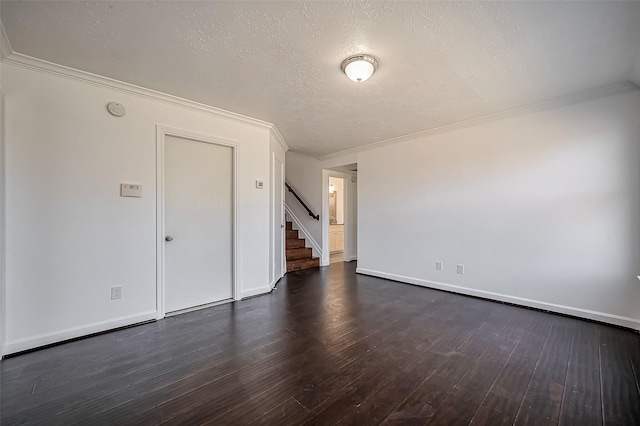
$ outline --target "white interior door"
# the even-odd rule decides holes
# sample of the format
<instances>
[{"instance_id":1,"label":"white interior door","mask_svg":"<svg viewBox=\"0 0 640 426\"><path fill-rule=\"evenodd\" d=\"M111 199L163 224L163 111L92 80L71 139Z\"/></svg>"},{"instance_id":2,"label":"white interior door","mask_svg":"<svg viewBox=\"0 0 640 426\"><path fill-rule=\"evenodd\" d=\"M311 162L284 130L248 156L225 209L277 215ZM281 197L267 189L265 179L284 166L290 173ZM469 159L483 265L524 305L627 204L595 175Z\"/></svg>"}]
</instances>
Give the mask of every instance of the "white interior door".
<instances>
[{"instance_id":1,"label":"white interior door","mask_svg":"<svg viewBox=\"0 0 640 426\"><path fill-rule=\"evenodd\" d=\"M165 312L171 312L232 298L233 286L233 148L225 146L166 135L165 141L165 263Z\"/></svg>"},{"instance_id":2,"label":"white interior door","mask_svg":"<svg viewBox=\"0 0 640 426\"><path fill-rule=\"evenodd\" d=\"M274 203L275 207L274 234L275 245L274 266L274 280L281 278L284 273L284 231L285 227L284 214L284 196L283 192L284 184L284 170L282 162L274 155Z\"/></svg>"}]
</instances>

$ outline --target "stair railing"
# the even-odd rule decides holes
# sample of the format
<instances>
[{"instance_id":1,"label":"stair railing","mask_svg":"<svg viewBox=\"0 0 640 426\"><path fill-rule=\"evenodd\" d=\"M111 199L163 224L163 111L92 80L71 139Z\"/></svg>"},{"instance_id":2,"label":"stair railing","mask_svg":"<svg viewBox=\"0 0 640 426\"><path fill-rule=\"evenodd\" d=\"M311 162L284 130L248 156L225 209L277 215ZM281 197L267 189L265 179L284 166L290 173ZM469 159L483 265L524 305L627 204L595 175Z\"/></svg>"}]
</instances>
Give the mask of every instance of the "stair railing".
<instances>
[{"instance_id":1,"label":"stair railing","mask_svg":"<svg viewBox=\"0 0 640 426\"><path fill-rule=\"evenodd\" d=\"M318 220L320 219L320 216L313 213L313 212L298 195L286 181L285 185L289 192L291 192L301 205L305 208L308 213L313 219Z\"/></svg>"}]
</instances>

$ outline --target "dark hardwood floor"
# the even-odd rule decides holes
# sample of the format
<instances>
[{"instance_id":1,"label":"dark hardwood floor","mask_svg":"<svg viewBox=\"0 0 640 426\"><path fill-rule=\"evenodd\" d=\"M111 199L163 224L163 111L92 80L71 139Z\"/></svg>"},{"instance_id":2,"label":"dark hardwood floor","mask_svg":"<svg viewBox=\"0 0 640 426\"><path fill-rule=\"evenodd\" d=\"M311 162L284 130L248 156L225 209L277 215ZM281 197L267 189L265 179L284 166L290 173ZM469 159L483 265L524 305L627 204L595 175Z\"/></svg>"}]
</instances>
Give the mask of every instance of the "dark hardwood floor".
<instances>
[{"instance_id":1,"label":"dark hardwood floor","mask_svg":"<svg viewBox=\"0 0 640 426\"><path fill-rule=\"evenodd\" d=\"M485 424L640 425L640 340L636 333L593 323L355 274L355 263L336 263L329 267L288 273L272 294L176 316L164 320L26 354L1 361L1 424L86 425L118 424L215 425L350 425L450 425Z\"/></svg>"}]
</instances>

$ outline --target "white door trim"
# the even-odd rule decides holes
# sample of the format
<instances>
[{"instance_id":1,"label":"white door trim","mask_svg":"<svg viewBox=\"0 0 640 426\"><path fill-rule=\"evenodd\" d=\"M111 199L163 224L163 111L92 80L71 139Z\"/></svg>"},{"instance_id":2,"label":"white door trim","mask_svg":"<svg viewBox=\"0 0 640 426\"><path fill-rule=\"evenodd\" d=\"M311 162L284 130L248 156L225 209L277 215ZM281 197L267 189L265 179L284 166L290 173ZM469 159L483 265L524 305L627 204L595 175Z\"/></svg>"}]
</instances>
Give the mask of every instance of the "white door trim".
<instances>
[{"instance_id":1,"label":"white door trim","mask_svg":"<svg viewBox=\"0 0 640 426\"><path fill-rule=\"evenodd\" d=\"M165 259L164 246L165 228L164 230L165 190L165 140L167 136L171 136L224 146L232 148L233 169L232 176L232 192L233 196L232 205L233 210L232 239L232 293L235 300L241 300L238 278L238 254L240 250L238 237L239 233L238 202L238 152L239 146L237 142L219 137L157 124L156 129L156 297L157 319L165 318L165 287L164 264Z\"/></svg>"},{"instance_id":2,"label":"white door trim","mask_svg":"<svg viewBox=\"0 0 640 426\"><path fill-rule=\"evenodd\" d=\"M274 266L271 278L271 288L273 289L278 281L286 274L286 241L284 237L285 228L279 226L284 224L285 206L284 208L285 201L284 184L285 178L284 161L278 156L276 152L272 152L271 167L272 171L271 176L271 198L272 202L271 210L271 214L273 221L272 225L274 230L273 235L273 241L271 241L271 250L273 257L270 264L275 265L276 252L276 239L279 238L281 242L280 245L282 251L280 259L281 263L279 273L277 274ZM280 191L281 195L280 199L282 204L281 212L283 217L276 218L276 191ZM276 159L280 162L281 166L280 174L281 178L281 182L276 182Z\"/></svg>"}]
</instances>

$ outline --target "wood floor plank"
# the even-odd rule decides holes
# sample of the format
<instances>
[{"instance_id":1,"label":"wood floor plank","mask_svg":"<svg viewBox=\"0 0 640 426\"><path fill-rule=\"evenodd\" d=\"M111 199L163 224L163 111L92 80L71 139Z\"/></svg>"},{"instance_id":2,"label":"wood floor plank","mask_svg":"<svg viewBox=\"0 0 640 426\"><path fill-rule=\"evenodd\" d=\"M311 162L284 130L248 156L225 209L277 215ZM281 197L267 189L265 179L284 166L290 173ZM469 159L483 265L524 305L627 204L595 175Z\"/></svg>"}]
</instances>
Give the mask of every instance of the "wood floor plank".
<instances>
[{"instance_id":1,"label":"wood floor plank","mask_svg":"<svg viewBox=\"0 0 640 426\"><path fill-rule=\"evenodd\" d=\"M403 402L407 395L411 394L417 387L431 376L437 369L441 365L445 364L445 358L440 355L432 353L425 353L416 363L407 366L380 389L367 398L358 406L339 421L339 425L372 425L381 424L390 413Z\"/></svg>"},{"instance_id":2,"label":"wood floor plank","mask_svg":"<svg viewBox=\"0 0 640 426\"><path fill-rule=\"evenodd\" d=\"M356 263L337 263L326 267L286 274L272 294L179 315L159 321L60 345L4 360L0 364L0 424L5 425L168 425L325 424L359 425L436 423L441 424L599 424L639 424L640 394L640 341L636 333L465 296L355 274Z\"/></svg>"},{"instance_id":3,"label":"wood floor plank","mask_svg":"<svg viewBox=\"0 0 640 426\"><path fill-rule=\"evenodd\" d=\"M60 417L76 416L86 418L100 417L115 421L126 417L131 413L149 406L154 406L204 384L209 383L253 361L255 352L263 352L265 347L288 347L286 342L275 338L273 343L268 340L257 339L252 342L257 345L247 349L247 353L239 356L235 352L219 351L212 350L208 357L199 354L195 357L185 354L184 358L176 358L171 366L163 365L156 369L141 372L140 377L136 380L128 380L124 386L106 386L94 395L79 395L74 392L74 397L58 407L55 416ZM245 360L243 356L248 356L251 360ZM245 348L243 344L238 348ZM269 334L273 338L275 334Z\"/></svg>"},{"instance_id":4,"label":"wood floor plank","mask_svg":"<svg viewBox=\"0 0 640 426\"><path fill-rule=\"evenodd\" d=\"M371 356L376 359L367 368L352 381L331 396L311 412L312 417L302 424L320 426L338 423L343 417L349 414L368 397L399 373L399 370L413 361L415 357L400 350L393 349L382 356L376 353Z\"/></svg>"},{"instance_id":5,"label":"wood floor plank","mask_svg":"<svg viewBox=\"0 0 640 426\"><path fill-rule=\"evenodd\" d=\"M383 363L391 363L403 357L404 353L395 346L398 341L397 335L391 334L386 340L382 340L378 345L364 342L360 353L353 361L343 366L336 374L332 374L328 377L323 375L319 376L313 375L305 384L304 388L291 395L298 401L309 411L314 411L319 406L332 396L335 396L336 390L340 392L360 377L367 374L376 369ZM316 377L320 380L312 381Z\"/></svg>"},{"instance_id":6,"label":"wood floor plank","mask_svg":"<svg viewBox=\"0 0 640 426\"><path fill-rule=\"evenodd\" d=\"M467 372L478 358L492 342L496 332L502 330L510 319L507 315L494 315L479 326L460 343L447 349L448 345L438 345L435 352L448 357L449 361L442 366L403 401L382 423L388 425L394 424L403 425L423 425L429 420L456 384Z\"/></svg>"},{"instance_id":7,"label":"wood floor plank","mask_svg":"<svg viewBox=\"0 0 640 426\"><path fill-rule=\"evenodd\" d=\"M292 394L304 386L305 378L301 375L296 375L280 382L260 393L244 401L240 402L235 406L221 413L202 413L202 417L209 417L201 424L210 426L219 425L242 425L251 423L275 408L286 402L290 399Z\"/></svg>"},{"instance_id":8,"label":"wood floor plank","mask_svg":"<svg viewBox=\"0 0 640 426\"><path fill-rule=\"evenodd\" d=\"M640 395L636 381L632 361L629 355L629 351L634 349L629 347L624 331L599 325L598 330L600 338L600 364L602 387L602 404L604 421L604 425L640 425Z\"/></svg>"},{"instance_id":9,"label":"wood floor plank","mask_svg":"<svg viewBox=\"0 0 640 426\"><path fill-rule=\"evenodd\" d=\"M583 426L596 425L601 425L603 421L600 370L599 339L596 325L584 322L577 325L571 350L568 366L567 377L562 401L559 425L570 425L578 422Z\"/></svg>"},{"instance_id":10,"label":"wood floor plank","mask_svg":"<svg viewBox=\"0 0 640 426\"><path fill-rule=\"evenodd\" d=\"M452 425L467 425L473 418L479 406L481 405L496 379L511 356L527 327L532 322L530 317L512 318L505 326L503 330L494 337L492 342L478 358L473 365L449 393L427 424L437 425L446 423Z\"/></svg>"},{"instance_id":11,"label":"wood floor plank","mask_svg":"<svg viewBox=\"0 0 640 426\"><path fill-rule=\"evenodd\" d=\"M541 314L536 316L528 330L520 340L514 351L495 381L486 397L471 420L473 424L513 425L539 357L549 332L552 322L548 315Z\"/></svg>"},{"instance_id":12,"label":"wood floor plank","mask_svg":"<svg viewBox=\"0 0 640 426\"><path fill-rule=\"evenodd\" d=\"M294 398L290 398L285 401L250 423L248 425L262 425L269 426L273 425L284 426L293 426L303 424L304 420L309 417L309 412Z\"/></svg>"},{"instance_id":13,"label":"wood floor plank","mask_svg":"<svg viewBox=\"0 0 640 426\"><path fill-rule=\"evenodd\" d=\"M562 397L566 380L567 368L575 326L575 320L562 317L556 317L540 355L532 377L516 417L515 424L524 425L557 424L559 419Z\"/></svg>"}]
</instances>

